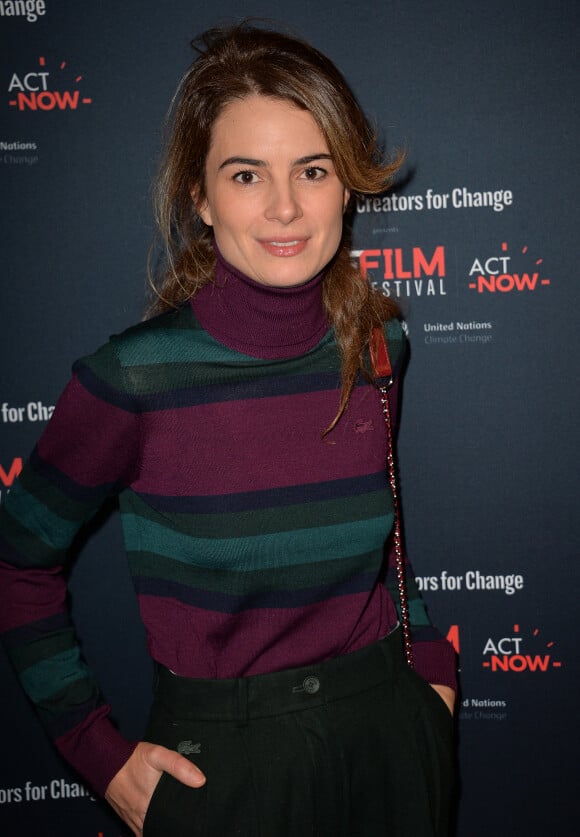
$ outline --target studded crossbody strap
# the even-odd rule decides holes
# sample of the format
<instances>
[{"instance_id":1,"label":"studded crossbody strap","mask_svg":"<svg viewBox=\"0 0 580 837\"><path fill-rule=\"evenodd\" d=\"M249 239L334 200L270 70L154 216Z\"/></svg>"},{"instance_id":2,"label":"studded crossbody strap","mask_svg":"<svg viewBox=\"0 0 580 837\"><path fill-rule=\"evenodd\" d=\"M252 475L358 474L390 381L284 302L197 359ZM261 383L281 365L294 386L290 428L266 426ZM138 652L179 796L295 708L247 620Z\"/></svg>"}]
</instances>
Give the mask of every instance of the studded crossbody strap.
<instances>
[{"instance_id":1,"label":"studded crossbody strap","mask_svg":"<svg viewBox=\"0 0 580 837\"><path fill-rule=\"evenodd\" d=\"M396 472L391 415L388 391L393 382L393 375L384 331L382 327L375 327L372 332L369 347L372 367L375 374L375 381L380 395L383 414L385 420L387 443L387 473L393 498L394 514L393 532L392 536L395 560L398 592L399 596L404 649L406 660L409 667L414 668L413 652L411 638L409 611L405 575L404 558L402 545L399 494Z\"/></svg>"}]
</instances>

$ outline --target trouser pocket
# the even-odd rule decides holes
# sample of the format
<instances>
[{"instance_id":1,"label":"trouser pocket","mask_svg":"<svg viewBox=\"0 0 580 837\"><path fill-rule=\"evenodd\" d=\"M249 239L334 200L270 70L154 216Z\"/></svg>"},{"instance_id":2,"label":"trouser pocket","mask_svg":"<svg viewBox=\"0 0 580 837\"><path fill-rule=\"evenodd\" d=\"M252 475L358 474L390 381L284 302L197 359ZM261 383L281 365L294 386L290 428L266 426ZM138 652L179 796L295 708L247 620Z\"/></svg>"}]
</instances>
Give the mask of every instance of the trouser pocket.
<instances>
[{"instance_id":1,"label":"trouser pocket","mask_svg":"<svg viewBox=\"0 0 580 837\"><path fill-rule=\"evenodd\" d=\"M143 837L207 837L207 787L193 788L180 782L169 774L163 772L150 800L143 824ZM153 707L145 735L146 741L164 746L179 753L199 767L208 776L209 742L206 735L200 737L200 725L192 721L182 722L169 716Z\"/></svg>"},{"instance_id":2,"label":"trouser pocket","mask_svg":"<svg viewBox=\"0 0 580 837\"><path fill-rule=\"evenodd\" d=\"M145 818L143 826L143 837L206 837L206 804L204 788L192 788L183 784L168 774L163 772L152 797Z\"/></svg>"},{"instance_id":3,"label":"trouser pocket","mask_svg":"<svg viewBox=\"0 0 580 837\"><path fill-rule=\"evenodd\" d=\"M408 746L414 749L418 771L414 781L417 789L421 788L426 807L429 811L433 828L432 834L438 837L447 837L449 830L449 821L455 781L454 720L444 701L426 681L409 668L402 672L399 682L400 696L406 708L408 727Z\"/></svg>"}]
</instances>

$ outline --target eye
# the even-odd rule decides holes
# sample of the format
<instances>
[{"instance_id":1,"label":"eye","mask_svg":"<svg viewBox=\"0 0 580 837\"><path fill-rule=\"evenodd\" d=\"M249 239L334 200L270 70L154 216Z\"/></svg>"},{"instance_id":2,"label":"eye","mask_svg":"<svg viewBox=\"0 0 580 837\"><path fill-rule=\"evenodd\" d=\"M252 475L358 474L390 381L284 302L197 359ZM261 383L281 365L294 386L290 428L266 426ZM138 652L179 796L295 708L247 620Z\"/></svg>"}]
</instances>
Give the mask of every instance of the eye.
<instances>
[{"instance_id":1,"label":"eye","mask_svg":"<svg viewBox=\"0 0 580 837\"><path fill-rule=\"evenodd\" d=\"M327 174L327 170L322 167L318 166L308 166L302 173L302 175L305 179L313 181L323 179Z\"/></svg>"},{"instance_id":2,"label":"eye","mask_svg":"<svg viewBox=\"0 0 580 837\"><path fill-rule=\"evenodd\" d=\"M246 185L258 182L259 178L256 172L249 170L245 170L236 173L232 179L236 182Z\"/></svg>"}]
</instances>

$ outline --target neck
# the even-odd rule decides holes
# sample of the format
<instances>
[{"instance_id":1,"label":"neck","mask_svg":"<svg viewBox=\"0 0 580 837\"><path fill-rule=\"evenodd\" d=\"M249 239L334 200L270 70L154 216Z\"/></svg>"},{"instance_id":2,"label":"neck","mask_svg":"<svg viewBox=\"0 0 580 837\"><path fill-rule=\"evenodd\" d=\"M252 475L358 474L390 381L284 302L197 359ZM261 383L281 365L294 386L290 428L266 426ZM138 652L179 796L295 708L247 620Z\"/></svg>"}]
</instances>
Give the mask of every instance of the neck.
<instances>
[{"instance_id":1,"label":"neck","mask_svg":"<svg viewBox=\"0 0 580 837\"><path fill-rule=\"evenodd\" d=\"M262 284L251 279L224 260L216 247L216 266L214 282L205 285L191 300L193 310L204 329L213 337L224 345L248 355L266 359L280 359L298 356L313 348L321 339L328 328L328 320L322 301L322 272L301 286L283 288Z\"/></svg>"}]
</instances>

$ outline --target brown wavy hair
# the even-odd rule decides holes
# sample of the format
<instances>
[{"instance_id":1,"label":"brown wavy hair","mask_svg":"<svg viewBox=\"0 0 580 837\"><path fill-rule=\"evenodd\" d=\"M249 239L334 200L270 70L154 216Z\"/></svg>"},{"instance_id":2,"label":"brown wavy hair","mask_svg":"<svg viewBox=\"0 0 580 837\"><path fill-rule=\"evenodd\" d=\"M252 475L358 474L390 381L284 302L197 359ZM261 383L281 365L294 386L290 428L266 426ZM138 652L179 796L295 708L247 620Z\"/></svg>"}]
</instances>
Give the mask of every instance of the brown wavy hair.
<instances>
[{"instance_id":1,"label":"brown wavy hair","mask_svg":"<svg viewBox=\"0 0 580 837\"><path fill-rule=\"evenodd\" d=\"M181 81L168 113L169 135L154 190L154 203L159 232L164 243L165 263L157 282L150 277L156 296L148 314L154 314L183 303L213 279L215 266L212 231L199 216L190 194L194 188L200 206L205 198L205 165L211 142L213 125L228 103L257 94L289 102L313 116L327 143L340 181L349 190L351 203L355 195L384 193L401 162L402 155L387 161L380 152L376 135L340 72L326 56L299 38L244 22L228 29L210 29L191 44L199 54ZM342 389L338 413L326 432L333 428L344 411L359 370L369 376L364 355L372 329L398 314L396 303L371 288L351 262L348 234L345 230L339 250L328 267L323 282L323 301L330 321L334 327L341 358Z\"/></svg>"}]
</instances>

